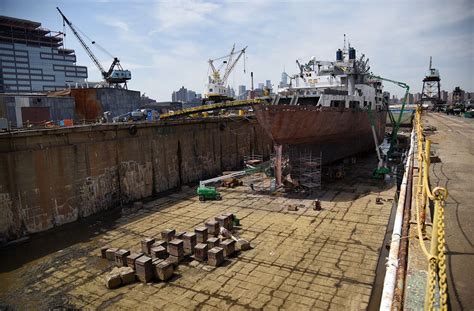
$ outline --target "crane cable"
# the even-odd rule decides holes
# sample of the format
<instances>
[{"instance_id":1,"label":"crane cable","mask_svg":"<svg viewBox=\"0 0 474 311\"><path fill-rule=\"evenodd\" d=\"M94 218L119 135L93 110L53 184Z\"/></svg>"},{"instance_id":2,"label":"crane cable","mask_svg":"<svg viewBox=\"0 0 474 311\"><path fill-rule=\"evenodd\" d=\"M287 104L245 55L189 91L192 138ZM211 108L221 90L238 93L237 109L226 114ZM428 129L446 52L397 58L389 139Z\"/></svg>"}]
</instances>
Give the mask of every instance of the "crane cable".
<instances>
[{"instance_id":1,"label":"crane cable","mask_svg":"<svg viewBox=\"0 0 474 311\"><path fill-rule=\"evenodd\" d=\"M77 32L79 32L90 41L91 44L95 46L103 52L112 58L114 58L114 56L108 51L103 47L95 41L93 40L84 32L76 25L73 26L79 31ZM63 19L63 23L64 25L64 21Z\"/></svg>"}]
</instances>

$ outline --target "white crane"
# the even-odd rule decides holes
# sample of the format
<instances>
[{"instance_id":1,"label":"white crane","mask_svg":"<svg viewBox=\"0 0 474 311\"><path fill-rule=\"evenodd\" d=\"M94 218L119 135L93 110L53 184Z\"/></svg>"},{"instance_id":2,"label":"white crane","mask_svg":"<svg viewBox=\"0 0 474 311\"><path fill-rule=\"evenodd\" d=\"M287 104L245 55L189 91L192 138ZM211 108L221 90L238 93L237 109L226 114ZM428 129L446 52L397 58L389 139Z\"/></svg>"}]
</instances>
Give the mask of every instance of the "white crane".
<instances>
[{"instance_id":1,"label":"white crane","mask_svg":"<svg viewBox=\"0 0 474 311\"><path fill-rule=\"evenodd\" d=\"M205 100L210 101L219 102L227 99L231 99L227 96L227 90L226 86L228 77L241 57L245 53L247 46L239 51L235 51L235 43L230 53L230 54L214 59L209 59L208 61L211 71L205 95ZM213 63L219 60L223 60L222 64L217 68ZM221 71L226 63L225 69L221 77ZM245 62L244 64L244 73L245 71Z\"/></svg>"}]
</instances>

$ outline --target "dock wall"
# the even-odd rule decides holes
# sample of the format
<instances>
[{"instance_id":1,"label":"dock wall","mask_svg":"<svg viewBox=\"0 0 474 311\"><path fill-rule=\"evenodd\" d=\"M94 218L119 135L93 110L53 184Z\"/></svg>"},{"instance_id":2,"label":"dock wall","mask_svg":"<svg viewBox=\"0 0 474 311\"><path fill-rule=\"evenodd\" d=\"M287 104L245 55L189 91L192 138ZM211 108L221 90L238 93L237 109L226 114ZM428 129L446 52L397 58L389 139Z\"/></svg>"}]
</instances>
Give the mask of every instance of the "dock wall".
<instances>
[{"instance_id":1,"label":"dock wall","mask_svg":"<svg viewBox=\"0 0 474 311\"><path fill-rule=\"evenodd\" d=\"M28 234L46 230L110 208L118 208L120 204L142 199L190 182L218 175L223 171L241 167L243 156L253 153L268 155L271 151L271 141L254 119L233 118L229 119L211 119L196 121L171 121L152 124L143 123L84 126L0 134L0 242L18 238Z\"/></svg>"}]
</instances>

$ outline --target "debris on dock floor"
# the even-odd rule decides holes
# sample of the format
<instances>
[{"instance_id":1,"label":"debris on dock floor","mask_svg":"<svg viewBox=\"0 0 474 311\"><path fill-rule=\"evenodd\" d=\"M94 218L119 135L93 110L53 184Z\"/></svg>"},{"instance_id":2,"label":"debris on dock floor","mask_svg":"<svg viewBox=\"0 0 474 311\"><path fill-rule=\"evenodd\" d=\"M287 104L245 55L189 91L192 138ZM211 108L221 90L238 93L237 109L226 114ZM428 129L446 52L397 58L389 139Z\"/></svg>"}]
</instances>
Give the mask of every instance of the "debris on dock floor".
<instances>
[{"instance_id":1,"label":"debris on dock floor","mask_svg":"<svg viewBox=\"0 0 474 311\"><path fill-rule=\"evenodd\" d=\"M143 204L142 208L119 218L114 227L90 239L30 262L15 270L0 274L0 302L19 308L49 308L57 306L80 308L145 308L194 309L200 307L234 309L260 308L317 309L340 308L365 309L369 303L380 253L382 246L396 188L393 183L370 179L374 158L367 158L349 169L344 178L326 185L315 194L294 193L275 196L252 191L247 185L220 189L224 200L200 202L193 188L185 188L181 191ZM206 222L223 213L232 213L238 217L241 226L233 228L233 233L238 240L237 247L248 247L247 251L229 257L222 263L222 255L216 248L211 248L211 267L206 262L192 261L179 263L172 277L165 282L155 281L146 283L136 282L111 290L104 286L104 278L112 269L108 261L101 258L101 247L125 249L135 253L142 251L142 241L150 237L163 238L162 233L167 229L189 232L202 226L206 232L214 225ZM228 256L236 245L221 245L224 256ZM302 206L297 211L287 212L288 205ZM315 199L319 200L322 210L315 210ZM145 243L146 250L154 244Z\"/></svg>"}]
</instances>

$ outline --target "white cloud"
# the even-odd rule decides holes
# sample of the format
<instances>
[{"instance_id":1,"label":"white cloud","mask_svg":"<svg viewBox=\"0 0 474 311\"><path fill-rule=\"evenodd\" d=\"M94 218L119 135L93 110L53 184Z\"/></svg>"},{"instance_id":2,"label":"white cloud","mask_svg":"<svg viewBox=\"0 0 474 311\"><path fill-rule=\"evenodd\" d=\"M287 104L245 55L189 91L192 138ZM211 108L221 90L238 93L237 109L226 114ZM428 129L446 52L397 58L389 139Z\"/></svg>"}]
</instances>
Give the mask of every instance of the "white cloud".
<instances>
[{"instance_id":1,"label":"white cloud","mask_svg":"<svg viewBox=\"0 0 474 311\"><path fill-rule=\"evenodd\" d=\"M172 31L176 29L198 24L205 24L210 23L213 17L210 13L215 13L219 8L221 6L215 3L196 0L161 0L156 2L156 5L154 9L155 17L158 23L157 30L161 31L170 30Z\"/></svg>"},{"instance_id":2,"label":"white cloud","mask_svg":"<svg viewBox=\"0 0 474 311\"><path fill-rule=\"evenodd\" d=\"M117 28L120 30L127 32L129 31L129 25L124 22L120 20L115 19L110 17L106 17L104 16L100 19L102 19L104 24L109 26Z\"/></svg>"},{"instance_id":3,"label":"white cloud","mask_svg":"<svg viewBox=\"0 0 474 311\"><path fill-rule=\"evenodd\" d=\"M130 87L142 91L159 100L170 100L171 92L183 86L201 93L204 88L208 71L207 59L227 54L234 42L238 48L248 45L247 73L243 74L243 60L238 64L228 82L236 88L240 83L250 86L250 71L254 71L255 83L270 79L277 86L283 66L288 73L296 73L295 59L307 60L313 55L320 59L333 60L336 49L341 47L344 33L360 53L365 53L370 59L370 64L374 73L390 78L408 82L414 91L421 90L422 80L428 65L429 55L433 56L435 66L441 70L443 88L450 89L458 84L464 87L472 85L473 33L460 28L461 24L474 19L474 6L468 1L447 1L443 0L423 1L375 1L371 0L355 1L201 1L181 0L134 4L135 14L119 16L125 9L119 10L120 14L99 17L103 24L114 27L115 32L103 46L116 45L117 54L123 59L123 68L133 69ZM386 83L387 90L400 94L403 90Z\"/></svg>"}]
</instances>

